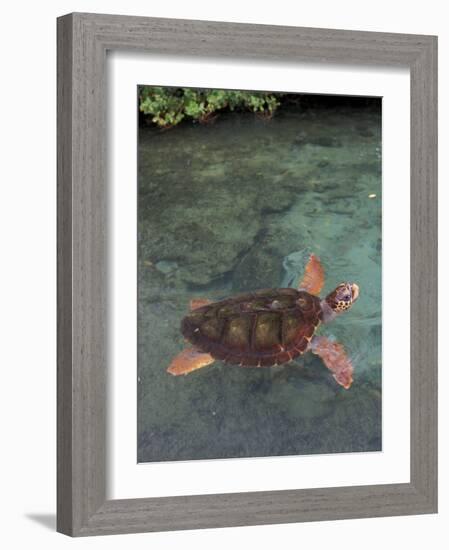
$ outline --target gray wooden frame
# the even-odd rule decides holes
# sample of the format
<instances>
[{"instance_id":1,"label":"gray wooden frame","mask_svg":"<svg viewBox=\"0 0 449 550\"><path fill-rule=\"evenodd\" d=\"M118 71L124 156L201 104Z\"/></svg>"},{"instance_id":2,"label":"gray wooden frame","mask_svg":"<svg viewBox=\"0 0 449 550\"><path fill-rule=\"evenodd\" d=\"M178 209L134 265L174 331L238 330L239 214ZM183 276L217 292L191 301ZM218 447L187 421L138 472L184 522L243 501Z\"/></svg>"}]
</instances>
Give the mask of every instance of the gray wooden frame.
<instances>
[{"instance_id":1,"label":"gray wooden frame","mask_svg":"<svg viewBox=\"0 0 449 550\"><path fill-rule=\"evenodd\" d=\"M75 13L58 18L58 443L57 530L75 536L186 529L431 513L437 511L437 37L429 36L256 25ZM106 398L107 354L106 350L107 298L107 220L105 80L106 54L107 50L127 50L182 55L380 65L409 67L411 74L411 461L411 483L332 488L116 500L106 500Z\"/></svg>"}]
</instances>

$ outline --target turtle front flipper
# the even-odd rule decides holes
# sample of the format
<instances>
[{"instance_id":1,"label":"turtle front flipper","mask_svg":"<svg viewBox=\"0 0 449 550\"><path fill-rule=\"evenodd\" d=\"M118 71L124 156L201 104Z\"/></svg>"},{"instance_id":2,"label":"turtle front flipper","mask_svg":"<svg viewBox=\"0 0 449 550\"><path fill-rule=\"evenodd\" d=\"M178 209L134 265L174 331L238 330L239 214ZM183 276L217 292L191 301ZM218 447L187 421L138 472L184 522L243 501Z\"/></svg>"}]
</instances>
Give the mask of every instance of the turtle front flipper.
<instances>
[{"instance_id":1,"label":"turtle front flipper","mask_svg":"<svg viewBox=\"0 0 449 550\"><path fill-rule=\"evenodd\" d=\"M324 270L318 257L313 254L312 253L306 266L303 278L299 284L298 287L299 290L304 290L311 294L315 295L319 295L321 290L324 285Z\"/></svg>"},{"instance_id":2,"label":"turtle front flipper","mask_svg":"<svg viewBox=\"0 0 449 550\"><path fill-rule=\"evenodd\" d=\"M215 360L210 354L202 352L194 348L186 348L173 359L168 368L167 372L175 376L184 375L213 363Z\"/></svg>"},{"instance_id":3,"label":"turtle front flipper","mask_svg":"<svg viewBox=\"0 0 449 550\"><path fill-rule=\"evenodd\" d=\"M349 389L353 381L353 366L342 345L332 341L325 337L321 336L315 336L310 345L310 350L321 358L328 369L332 372L333 376L338 383L346 389Z\"/></svg>"}]
</instances>

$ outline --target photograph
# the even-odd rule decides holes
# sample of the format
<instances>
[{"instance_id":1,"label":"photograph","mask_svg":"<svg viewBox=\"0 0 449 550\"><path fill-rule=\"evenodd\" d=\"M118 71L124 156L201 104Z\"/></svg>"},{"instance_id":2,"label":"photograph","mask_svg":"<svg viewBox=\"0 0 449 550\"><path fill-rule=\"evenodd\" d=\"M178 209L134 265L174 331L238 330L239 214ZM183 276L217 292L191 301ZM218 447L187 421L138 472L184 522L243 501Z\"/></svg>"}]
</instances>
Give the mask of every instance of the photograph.
<instances>
[{"instance_id":1,"label":"photograph","mask_svg":"<svg viewBox=\"0 0 449 550\"><path fill-rule=\"evenodd\" d=\"M373 452L382 451L382 98L272 91L169 87L140 84L136 93L138 125L137 276L138 331L137 374L137 463L155 462Z\"/></svg>"},{"instance_id":2,"label":"photograph","mask_svg":"<svg viewBox=\"0 0 449 550\"><path fill-rule=\"evenodd\" d=\"M62 1L10 2L3 5L2 126L5 135L2 162L2 356L2 540L4 549L85 550L231 550L313 549L387 550L398 540L406 550L441 549L448 537L449 485L444 466L449 459L447 369L438 365L440 320L445 334L449 324L437 280L449 277L449 247L442 242L449 231L448 201L449 179L445 152L449 145L446 98L449 93L449 33L444 2L405 5L381 0L363 9L360 2L227 2Z\"/></svg>"}]
</instances>

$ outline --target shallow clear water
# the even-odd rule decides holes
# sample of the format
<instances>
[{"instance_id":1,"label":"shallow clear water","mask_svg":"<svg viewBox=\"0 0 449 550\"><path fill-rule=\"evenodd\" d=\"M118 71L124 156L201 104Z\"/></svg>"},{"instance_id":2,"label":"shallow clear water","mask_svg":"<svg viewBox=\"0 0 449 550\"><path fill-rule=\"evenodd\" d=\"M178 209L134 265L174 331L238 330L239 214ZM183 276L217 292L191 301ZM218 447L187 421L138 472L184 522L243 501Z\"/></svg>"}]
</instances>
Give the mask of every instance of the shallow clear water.
<instances>
[{"instance_id":1,"label":"shallow clear water","mask_svg":"<svg viewBox=\"0 0 449 550\"><path fill-rule=\"evenodd\" d=\"M381 446L381 107L359 101L353 105L281 110L272 120L261 120L251 114L235 113L222 115L211 125L183 124L166 132L143 127L139 130L138 295L138 462L320 453L377 451ZM310 353L287 365L268 368L240 368L218 362L185 376L174 377L165 372L172 358L185 346L179 327L191 298L205 297L216 300L251 289L297 285L309 253L318 254L326 270L325 294L343 280L358 282L362 294L351 310L319 330L343 343L355 366L354 384L348 391L338 386L320 359Z\"/></svg>"}]
</instances>

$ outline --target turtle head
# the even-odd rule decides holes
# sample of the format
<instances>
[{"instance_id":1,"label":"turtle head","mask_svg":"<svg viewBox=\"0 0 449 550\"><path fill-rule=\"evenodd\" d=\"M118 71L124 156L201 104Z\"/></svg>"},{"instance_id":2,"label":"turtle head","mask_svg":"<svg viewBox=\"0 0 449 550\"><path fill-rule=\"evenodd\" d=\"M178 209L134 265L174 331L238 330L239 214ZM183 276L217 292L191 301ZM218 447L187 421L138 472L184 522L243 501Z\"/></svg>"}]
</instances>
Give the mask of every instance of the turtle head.
<instances>
[{"instance_id":1,"label":"turtle head","mask_svg":"<svg viewBox=\"0 0 449 550\"><path fill-rule=\"evenodd\" d=\"M330 308L334 315L339 314L350 309L353 304L357 299L359 295L359 287L356 283L343 282L338 285L331 293L327 295L324 301L326 305Z\"/></svg>"}]
</instances>

